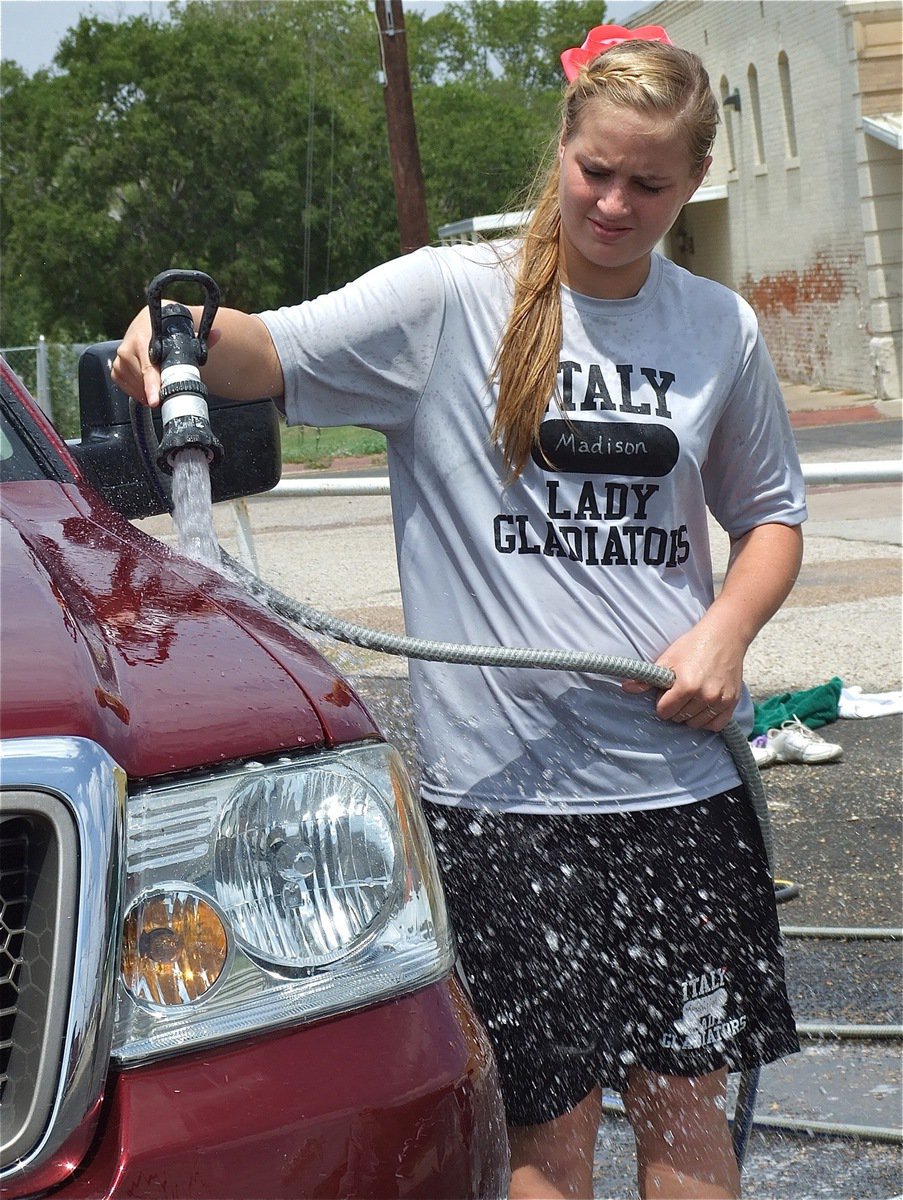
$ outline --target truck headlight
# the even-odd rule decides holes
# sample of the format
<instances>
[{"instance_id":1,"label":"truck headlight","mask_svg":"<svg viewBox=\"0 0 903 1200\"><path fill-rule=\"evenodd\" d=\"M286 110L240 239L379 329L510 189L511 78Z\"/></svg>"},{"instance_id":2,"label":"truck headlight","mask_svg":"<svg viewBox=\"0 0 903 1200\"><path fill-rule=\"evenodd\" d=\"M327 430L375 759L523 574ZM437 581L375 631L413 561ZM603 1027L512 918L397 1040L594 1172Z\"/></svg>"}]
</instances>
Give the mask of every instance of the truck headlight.
<instances>
[{"instance_id":1,"label":"truck headlight","mask_svg":"<svg viewBox=\"0 0 903 1200\"><path fill-rule=\"evenodd\" d=\"M129 798L127 813L127 881L123 965L118 997L114 1056L126 1062L272 1026L347 1010L413 989L443 976L453 963L453 948L431 843L400 756L386 744L371 744L148 787Z\"/></svg>"},{"instance_id":2,"label":"truck headlight","mask_svg":"<svg viewBox=\"0 0 903 1200\"><path fill-rule=\"evenodd\" d=\"M319 966L349 952L383 923L404 881L394 803L347 763L337 763L310 770L255 777L238 786L223 809L214 845L213 882L217 898L230 918L235 937L245 950L266 962L286 966Z\"/></svg>"}]
</instances>

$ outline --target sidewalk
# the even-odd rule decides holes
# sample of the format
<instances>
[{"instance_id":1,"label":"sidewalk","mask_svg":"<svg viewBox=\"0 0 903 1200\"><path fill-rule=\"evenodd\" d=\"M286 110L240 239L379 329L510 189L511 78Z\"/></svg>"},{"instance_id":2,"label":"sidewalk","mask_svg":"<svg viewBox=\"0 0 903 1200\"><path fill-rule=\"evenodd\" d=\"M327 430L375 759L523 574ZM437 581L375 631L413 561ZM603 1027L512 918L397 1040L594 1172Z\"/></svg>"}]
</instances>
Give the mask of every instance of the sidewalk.
<instances>
[{"instance_id":1,"label":"sidewalk","mask_svg":"<svg viewBox=\"0 0 903 1200\"><path fill-rule=\"evenodd\" d=\"M887 419L900 419L903 415L903 400L879 400L868 394L837 391L781 381L781 387L793 427L798 428L815 425L847 423Z\"/></svg>"}]
</instances>

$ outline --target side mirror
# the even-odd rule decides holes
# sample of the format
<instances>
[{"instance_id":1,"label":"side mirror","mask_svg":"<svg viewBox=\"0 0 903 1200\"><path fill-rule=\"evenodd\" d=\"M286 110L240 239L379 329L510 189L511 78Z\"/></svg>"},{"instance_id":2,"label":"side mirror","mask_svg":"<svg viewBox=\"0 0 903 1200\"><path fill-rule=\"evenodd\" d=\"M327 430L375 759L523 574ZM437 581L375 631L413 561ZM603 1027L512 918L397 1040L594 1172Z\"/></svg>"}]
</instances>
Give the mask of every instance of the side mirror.
<instances>
[{"instance_id":1,"label":"side mirror","mask_svg":"<svg viewBox=\"0 0 903 1200\"><path fill-rule=\"evenodd\" d=\"M112 341L91 346L80 356L78 373L82 440L69 448L85 474L117 511L131 520L171 511L171 477L147 465L136 441L130 398L113 383L110 371L119 343ZM223 462L211 472L212 501L219 502L266 491L275 486L281 475L281 446L277 408L270 398L239 404L210 394L207 399L211 428L224 447ZM159 410L152 412L158 439L163 436Z\"/></svg>"}]
</instances>

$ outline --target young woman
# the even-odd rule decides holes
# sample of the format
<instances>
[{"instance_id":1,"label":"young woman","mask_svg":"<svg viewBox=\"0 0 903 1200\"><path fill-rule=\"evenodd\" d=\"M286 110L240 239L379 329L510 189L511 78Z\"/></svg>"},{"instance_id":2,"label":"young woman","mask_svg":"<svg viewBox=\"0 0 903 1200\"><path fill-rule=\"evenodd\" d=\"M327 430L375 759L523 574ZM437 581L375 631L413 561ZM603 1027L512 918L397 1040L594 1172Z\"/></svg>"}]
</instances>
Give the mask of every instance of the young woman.
<instances>
[{"instance_id":1,"label":"young woman","mask_svg":"<svg viewBox=\"0 0 903 1200\"><path fill-rule=\"evenodd\" d=\"M602 1084L620 1089L635 1133L642 1196L728 1197L739 1194L725 1111L725 1075L798 1049L785 991L772 885L757 824L719 732L732 716L749 724L753 707L741 680L745 651L794 583L800 562L803 486L779 386L750 308L730 290L678 268L654 250L707 172L718 113L702 64L654 28L636 34L606 26L562 57L570 77L548 175L525 235L503 244L426 248L380 267L335 293L260 316L220 310L204 378L213 392L241 399L282 395L290 422L372 425L387 436L397 548L407 629L416 636L459 642L587 649L657 662L676 674L667 693L577 674L415 663L409 667L424 790L466 974L495 1046L508 1111L512 1197L590 1196ZM160 377L148 360L149 323L145 311L128 330L113 369L116 382L139 400L157 403ZM715 597L707 529L710 512L732 539L729 569Z\"/></svg>"}]
</instances>

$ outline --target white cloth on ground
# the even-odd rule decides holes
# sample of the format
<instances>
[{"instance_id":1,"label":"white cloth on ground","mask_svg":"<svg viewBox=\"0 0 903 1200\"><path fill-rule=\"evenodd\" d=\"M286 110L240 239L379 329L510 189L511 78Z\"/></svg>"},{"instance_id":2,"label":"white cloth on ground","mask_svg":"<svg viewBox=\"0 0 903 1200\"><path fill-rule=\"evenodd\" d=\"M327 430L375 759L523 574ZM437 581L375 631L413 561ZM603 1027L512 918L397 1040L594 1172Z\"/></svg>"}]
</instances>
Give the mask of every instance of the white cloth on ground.
<instances>
[{"instance_id":1,"label":"white cloth on ground","mask_svg":"<svg viewBox=\"0 0 903 1200\"><path fill-rule=\"evenodd\" d=\"M838 717L843 718L864 718L890 715L903 713L903 691L899 690L880 693L864 693L861 686L842 687L838 702Z\"/></svg>"}]
</instances>

